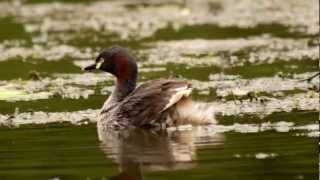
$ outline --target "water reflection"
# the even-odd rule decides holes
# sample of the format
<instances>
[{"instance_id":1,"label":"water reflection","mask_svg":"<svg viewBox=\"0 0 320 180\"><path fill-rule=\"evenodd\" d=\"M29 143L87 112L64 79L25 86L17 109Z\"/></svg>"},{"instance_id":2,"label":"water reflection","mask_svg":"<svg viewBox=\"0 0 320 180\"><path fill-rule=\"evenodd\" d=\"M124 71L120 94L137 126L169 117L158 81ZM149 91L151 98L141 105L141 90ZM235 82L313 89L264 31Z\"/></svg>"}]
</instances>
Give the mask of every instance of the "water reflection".
<instances>
[{"instance_id":1,"label":"water reflection","mask_svg":"<svg viewBox=\"0 0 320 180\"><path fill-rule=\"evenodd\" d=\"M196 167L197 163L196 149L204 145L219 146L223 145L223 134L208 132L202 129L198 128L197 129L181 131L154 131L137 129L133 130L127 130L119 132L98 130L98 134L101 141L100 147L107 157L115 161L119 166L119 174L110 178L111 179L143 179L143 172L148 171L173 170L182 169L188 169Z\"/></svg>"}]
</instances>

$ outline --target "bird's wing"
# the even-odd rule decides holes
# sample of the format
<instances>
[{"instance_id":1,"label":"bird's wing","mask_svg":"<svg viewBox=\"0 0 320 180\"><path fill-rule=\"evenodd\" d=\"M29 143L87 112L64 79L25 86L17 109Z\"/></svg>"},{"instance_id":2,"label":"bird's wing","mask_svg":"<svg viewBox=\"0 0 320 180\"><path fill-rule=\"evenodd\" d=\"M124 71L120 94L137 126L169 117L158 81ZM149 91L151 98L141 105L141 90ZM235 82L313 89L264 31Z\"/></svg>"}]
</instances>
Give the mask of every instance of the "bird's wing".
<instances>
[{"instance_id":1,"label":"bird's wing","mask_svg":"<svg viewBox=\"0 0 320 180\"><path fill-rule=\"evenodd\" d=\"M130 121L136 126L151 125L154 123L162 123L157 121L161 121L161 117L164 113L167 110L174 105L184 97L189 96L192 90L191 85L185 81L177 80L156 80L141 85L127 97L121 102L117 111L118 117L121 117Z\"/></svg>"}]
</instances>

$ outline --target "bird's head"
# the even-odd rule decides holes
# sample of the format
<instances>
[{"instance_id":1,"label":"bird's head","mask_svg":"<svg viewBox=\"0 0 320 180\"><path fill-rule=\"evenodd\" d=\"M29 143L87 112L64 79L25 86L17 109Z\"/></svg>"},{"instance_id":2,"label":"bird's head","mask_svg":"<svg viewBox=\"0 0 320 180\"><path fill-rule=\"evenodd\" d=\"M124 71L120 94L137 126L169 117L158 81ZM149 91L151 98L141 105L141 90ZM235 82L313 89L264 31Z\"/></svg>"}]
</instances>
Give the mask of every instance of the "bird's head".
<instances>
[{"instance_id":1,"label":"bird's head","mask_svg":"<svg viewBox=\"0 0 320 180\"><path fill-rule=\"evenodd\" d=\"M103 50L98 56L95 61L95 63L84 68L84 70L90 71L91 70L99 70L110 73L117 77L117 78L121 80L121 79L130 78L127 76L132 76L137 74L137 65L134 57L129 53L127 49L117 46L113 46L113 47Z\"/></svg>"}]
</instances>

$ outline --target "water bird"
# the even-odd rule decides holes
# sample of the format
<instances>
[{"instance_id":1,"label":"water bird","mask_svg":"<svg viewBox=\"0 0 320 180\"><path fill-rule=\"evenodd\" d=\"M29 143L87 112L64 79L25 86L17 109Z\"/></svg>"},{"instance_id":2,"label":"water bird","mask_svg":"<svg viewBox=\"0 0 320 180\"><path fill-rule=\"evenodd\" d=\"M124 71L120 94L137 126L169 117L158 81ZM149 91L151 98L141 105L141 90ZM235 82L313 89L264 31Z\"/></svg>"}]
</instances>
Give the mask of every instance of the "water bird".
<instances>
[{"instance_id":1,"label":"water bird","mask_svg":"<svg viewBox=\"0 0 320 180\"><path fill-rule=\"evenodd\" d=\"M199 108L189 97L192 91L191 84L184 80L170 79L164 79L154 80L144 83L137 87L138 72L138 68L135 57L125 48L118 46L114 46L102 51L96 58L95 63L84 68L84 70L90 71L93 70L100 70L112 74L116 79L114 90L104 104L99 115L97 123L98 129L106 129L110 128L115 129L122 129L130 127L149 128L157 128L164 129L171 126L176 126L184 124L203 124L212 123L213 121L212 113L209 114L208 111L199 111Z\"/></svg>"}]
</instances>

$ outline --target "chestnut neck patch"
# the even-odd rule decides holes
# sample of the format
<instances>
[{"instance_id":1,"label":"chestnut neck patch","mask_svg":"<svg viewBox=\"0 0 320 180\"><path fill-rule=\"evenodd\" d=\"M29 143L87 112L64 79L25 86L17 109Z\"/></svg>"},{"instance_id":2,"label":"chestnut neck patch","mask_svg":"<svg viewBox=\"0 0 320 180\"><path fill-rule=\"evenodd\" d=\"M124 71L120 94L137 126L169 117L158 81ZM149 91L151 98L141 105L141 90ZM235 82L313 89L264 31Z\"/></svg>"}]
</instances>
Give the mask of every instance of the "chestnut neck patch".
<instances>
[{"instance_id":1,"label":"chestnut neck patch","mask_svg":"<svg viewBox=\"0 0 320 180\"><path fill-rule=\"evenodd\" d=\"M118 81L123 82L128 79L130 79L130 67L127 57L120 55L116 57L116 74Z\"/></svg>"}]
</instances>

